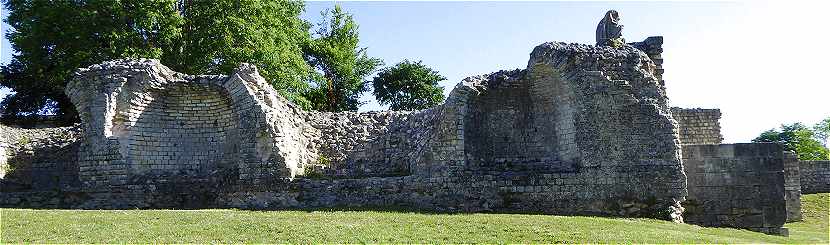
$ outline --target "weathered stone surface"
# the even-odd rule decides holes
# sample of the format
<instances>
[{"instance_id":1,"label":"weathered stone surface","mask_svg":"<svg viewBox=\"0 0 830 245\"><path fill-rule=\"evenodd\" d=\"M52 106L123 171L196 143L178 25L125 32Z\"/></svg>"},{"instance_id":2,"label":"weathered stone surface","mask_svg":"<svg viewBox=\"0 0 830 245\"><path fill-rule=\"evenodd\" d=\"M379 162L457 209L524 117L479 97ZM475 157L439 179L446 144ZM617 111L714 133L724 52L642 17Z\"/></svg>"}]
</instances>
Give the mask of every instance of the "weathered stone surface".
<instances>
[{"instance_id":1,"label":"weathered stone surface","mask_svg":"<svg viewBox=\"0 0 830 245\"><path fill-rule=\"evenodd\" d=\"M47 128L41 129L24 129L4 126L0 125L0 164L3 174L0 178L0 187L3 191L32 190L43 191L70 190L79 188L77 157L78 149L82 133L78 127Z\"/></svg>"},{"instance_id":2,"label":"weathered stone surface","mask_svg":"<svg viewBox=\"0 0 830 245\"><path fill-rule=\"evenodd\" d=\"M787 217L787 222L792 222L801 221L802 219L800 197L801 199L801 190L800 177L799 162L797 156L794 152L784 152L784 182Z\"/></svg>"},{"instance_id":3,"label":"weathered stone surface","mask_svg":"<svg viewBox=\"0 0 830 245\"><path fill-rule=\"evenodd\" d=\"M302 111L282 98L258 75L255 66L243 65L228 76L192 76L174 72L153 60L124 60L105 63L81 70L67 88L67 93L75 104L84 123L86 138L80 160L81 180L91 188L124 185L131 174L207 174L218 171L239 171L239 181L255 183L265 178L290 178L301 173L303 164L311 162L313 154L309 154L303 136Z\"/></svg>"},{"instance_id":4,"label":"weathered stone surface","mask_svg":"<svg viewBox=\"0 0 830 245\"><path fill-rule=\"evenodd\" d=\"M787 159L780 145L769 143L752 143L746 144L698 145L683 145L683 159L684 169L688 178L688 196L683 205L686 209L684 216L686 222L706 226L724 226L742 228L771 233L784 233L782 226L787 218L784 177L784 164Z\"/></svg>"},{"instance_id":5,"label":"weathered stone surface","mask_svg":"<svg viewBox=\"0 0 830 245\"><path fill-rule=\"evenodd\" d=\"M721 134L719 120L721 117L721 113L719 109L702 109L698 108L692 109L688 109L673 107L671 109L674 119L678 122L680 139L682 144L719 144L722 142L723 138Z\"/></svg>"},{"instance_id":6,"label":"weathered stone surface","mask_svg":"<svg viewBox=\"0 0 830 245\"><path fill-rule=\"evenodd\" d=\"M599 23L596 30L596 46L612 46L616 47L626 42L621 37L621 33L624 26L619 24L620 19L619 14L616 10L610 10L606 12L603 18Z\"/></svg>"},{"instance_id":7,"label":"weathered stone surface","mask_svg":"<svg viewBox=\"0 0 830 245\"><path fill-rule=\"evenodd\" d=\"M9 170L8 159L8 155L9 141L7 135L9 130L7 127L0 125L0 179L3 179Z\"/></svg>"},{"instance_id":8,"label":"weathered stone surface","mask_svg":"<svg viewBox=\"0 0 830 245\"><path fill-rule=\"evenodd\" d=\"M818 193L826 193L830 192L830 161L799 161L799 168L801 193L807 194Z\"/></svg>"},{"instance_id":9,"label":"weathered stone surface","mask_svg":"<svg viewBox=\"0 0 830 245\"><path fill-rule=\"evenodd\" d=\"M401 208L458 212L494 211L653 217L682 222L686 205L688 222L704 225L740 227L768 233L787 234L782 222L800 218L800 192L827 192L830 187L830 162L797 162L794 156L771 144L720 145L720 110L668 108L662 73L662 36L625 45L617 12L609 11L597 27L597 46L555 42L540 44L532 52L526 69L469 77L457 85L442 106L415 112L324 113L303 111L277 94L252 65L243 64L229 75L188 75L172 71L155 60L117 60L81 69L66 90L80 114L83 124L68 128L26 129L0 127L0 206L60 208L191 208L228 207L260 209L340 207Z\"/></svg>"},{"instance_id":10,"label":"weathered stone surface","mask_svg":"<svg viewBox=\"0 0 830 245\"><path fill-rule=\"evenodd\" d=\"M457 85L443 106L416 112L331 113L303 112L277 95L250 66L244 65L230 76L194 76L176 73L152 60L125 60L109 62L81 70L66 91L82 115L84 135L79 155L79 179L90 199L74 206L86 208L208 207L275 208L351 206L371 207L396 206L449 211L480 211L487 210L659 217L680 221L683 208L678 205L685 195L685 179L680 162L677 128L666 102L665 88L654 77L655 66L646 54L630 46L611 48L548 42L533 50L527 70L507 71L469 78Z\"/></svg>"},{"instance_id":11,"label":"weathered stone surface","mask_svg":"<svg viewBox=\"0 0 830 245\"><path fill-rule=\"evenodd\" d=\"M654 63L656 67L655 75L663 86L666 82L662 80L662 75L664 71L662 67L663 61L662 54L663 50L662 46L663 42L663 36L653 36L645 39L644 41L638 42L628 43L632 46L645 52Z\"/></svg>"}]
</instances>

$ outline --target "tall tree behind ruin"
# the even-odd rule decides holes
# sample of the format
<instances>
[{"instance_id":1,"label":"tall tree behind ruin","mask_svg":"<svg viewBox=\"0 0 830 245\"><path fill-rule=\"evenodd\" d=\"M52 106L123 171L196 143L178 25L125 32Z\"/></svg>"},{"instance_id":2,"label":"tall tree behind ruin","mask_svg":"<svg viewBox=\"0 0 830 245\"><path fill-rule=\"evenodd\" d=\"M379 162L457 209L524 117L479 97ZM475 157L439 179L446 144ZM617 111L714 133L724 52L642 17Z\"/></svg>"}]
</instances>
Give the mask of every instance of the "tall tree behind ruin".
<instances>
[{"instance_id":1,"label":"tall tree behind ruin","mask_svg":"<svg viewBox=\"0 0 830 245\"><path fill-rule=\"evenodd\" d=\"M77 113L63 91L66 84L77 67L84 67L110 59L134 57L159 58L180 36L180 27L182 20L175 12L173 0L122 2L114 0L86 1L41 1L7 0L3 2L10 15L5 21L14 29L5 34L16 53L10 63L0 68L0 85L13 89L16 93L5 98L0 106L4 108L4 119L13 118L44 112L55 113L62 122L70 123L77 121Z\"/></svg>"},{"instance_id":2,"label":"tall tree behind ruin","mask_svg":"<svg viewBox=\"0 0 830 245\"><path fill-rule=\"evenodd\" d=\"M373 93L380 104L385 105L390 105L390 110L418 110L425 109L439 105L444 100L443 87L439 86L438 82L447 79L436 71L422 64L422 61L413 62L405 60L395 65L383 69L372 79Z\"/></svg>"},{"instance_id":3,"label":"tall tree behind ruin","mask_svg":"<svg viewBox=\"0 0 830 245\"><path fill-rule=\"evenodd\" d=\"M803 160L830 160L830 149L821 142L826 140L823 131L817 131L800 123L796 123L788 125L781 125L780 130L776 129L771 129L762 133L751 142L768 142L781 144L787 151L794 151L798 155L798 159ZM814 129L820 129L827 126L820 123Z\"/></svg>"},{"instance_id":4,"label":"tall tree behind ruin","mask_svg":"<svg viewBox=\"0 0 830 245\"><path fill-rule=\"evenodd\" d=\"M56 114L66 124L78 121L77 112L62 90L76 69L109 60L121 58L157 58L173 69L193 74L214 73L228 73L242 61L256 64L261 74L284 96L305 108L309 108L309 101L304 98L311 69L304 61L301 46L309 40L309 26L298 17L305 7L301 1L218 0L208 1L174 0L132 1L107 0L85 1L55 1L3 0L10 13L6 22L14 29L6 35L16 53L10 63L0 68L0 85L10 88L17 93L4 99L1 105L4 109L3 119L12 119L44 112Z\"/></svg>"},{"instance_id":5,"label":"tall tree behind ruin","mask_svg":"<svg viewBox=\"0 0 830 245\"><path fill-rule=\"evenodd\" d=\"M304 108L309 109L309 101L302 96L308 88L307 81L311 73L311 68L304 62L301 45L309 40L309 25L298 17L304 10L304 3L300 1L243 0L215 0L209 1L179 0L180 13L184 18L182 41L177 43L181 46L164 56L163 63L176 70L192 74L227 74L244 62L256 65L261 75L273 85L283 96Z\"/></svg>"},{"instance_id":6,"label":"tall tree behind ruin","mask_svg":"<svg viewBox=\"0 0 830 245\"><path fill-rule=\"evenodd\" d=\"M380 59L369 57L366 53L366 48L359 47L359 36L358 27L351 15L343 11L338 4L333 10L321 12L323 21L317 25L317 30L313 38L304 47L304 53L306 60L318 73L311 79L314 86L306 96L311 100L313 109L320 111L355 111L362 104L359 100L359 95L368 90L365 78L370 75L383 63Z\"/></svg>"}]
</instances>

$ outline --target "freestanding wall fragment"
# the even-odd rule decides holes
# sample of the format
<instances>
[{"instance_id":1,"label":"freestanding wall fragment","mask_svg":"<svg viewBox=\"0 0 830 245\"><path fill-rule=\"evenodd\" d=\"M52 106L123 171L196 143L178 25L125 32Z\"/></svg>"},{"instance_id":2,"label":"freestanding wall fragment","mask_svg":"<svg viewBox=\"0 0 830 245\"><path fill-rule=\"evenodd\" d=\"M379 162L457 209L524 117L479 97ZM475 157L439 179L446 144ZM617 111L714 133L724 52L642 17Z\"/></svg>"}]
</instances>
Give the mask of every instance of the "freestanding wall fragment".
<instances>
[{"instance_id":1,"label":"freestanding wall fragment","mask_svg":"<svg viewBox=\"0 0 830 245\"><path fill-rule=\"evenodd\" d=\"M255 67L243 64L229 76L192 76L174 72L154 60L121 60L105 63L80 70L75 79L68 84L66 92L76 106L84 125L85 135L82 151L79 157L80 179L88 192L108 194L103 196L104 202L112 193L153 196L142 192L141 182L146 180L160 182L193 181L170 186L170 194L198 189L187 185L226 185L234 183L254 184L266 180L294 177L302 172L302 164L309 162L312 155L307 153L299 116L302 111L281 97L258 74ZM152 205L139 202L123 204L141 206Z\"/></svg>"},{"instance_id":2,"label":"freestanding wall fragment","mask_svg":"<svg viewBox=\"0 0 830 245\"><path fill-rule=\"evenodd\" d=\"M800 161L799 165L801 192L806 194L819 193L830 193L830 161Z\"/></svg>"},{"instance_id":3,"label":"freestanding wall fragment","mask_svg":"<svg viewBox=\"0 0 830 245\"><path fill-rule=\"evenodd\" d=\"M787 218L784 182L784 163L787 159L780 145L770 143L752 143L746 144L698 145L683 145L684 168L688 177L689 196L683 204L686 209L685 218L687 222L707 226L725 226L750 229L767 233L786 234L786 228L781 228Z\"/></svg>"}]
</instances>

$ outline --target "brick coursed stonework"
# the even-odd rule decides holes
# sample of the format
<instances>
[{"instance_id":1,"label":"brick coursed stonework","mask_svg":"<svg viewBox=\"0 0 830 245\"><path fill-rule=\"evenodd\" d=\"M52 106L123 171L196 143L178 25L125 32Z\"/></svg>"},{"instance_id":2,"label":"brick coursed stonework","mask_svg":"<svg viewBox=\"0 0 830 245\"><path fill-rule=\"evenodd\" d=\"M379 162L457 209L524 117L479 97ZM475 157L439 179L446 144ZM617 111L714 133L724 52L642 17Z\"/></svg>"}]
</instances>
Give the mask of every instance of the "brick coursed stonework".
<instances>
[{"instance_id":1,"label":"brick coursed stonework","mask_svg":"<svg viewBox=\"0 0 830 245\"><path fill-rule=\"evenodd\" d=\"M794 222L802 220L801 207L801 190L799 162L797 156L794 152L784 152L784 183L787 217L787 222Z\"/></svg>"},{"instance_id":2,"label":"brick coursed stonework","mask_svg":"<svg viewBox=\"0 0 830 245\"><path fill-rule=\"evenodd\" d=\"M742 165L761 178L775 178L779 170L752 167L760 163L788 162L772 156L783 152L752 144L742 147L755 153L695 153L700 146L682 146L685 163L681 164L681 143L720 144L719 110L668 108L660 64L655 62L662 50L654 39L637 45L615 48L553 42L534 48L527 69L500 72L467 78L455 87L443 105L423 111L410 112L328 113L303 111L278 95L257 73L255 66L243 65L228 76L192 76L172 71L153 60L124 60L109 62L81 70L67 90L83 119L72 144L75 168L75 187L46 190L32 188L0 193L0 205L87 208L172 208L229 207L263 209L334 207L407 208L446 211L491 211L655 217L682 221L680 203L689 195L690 222L706 225L743 227L772 233L780 232L774 210L783 209L784 202L764 202L770 211L725 212L720 202L725 193L739 194L736 206L762 196L775 201L780 191L772 184L763 186L742 177L732 178L710 169L735 170ZM781 188L789 194L794 182L784 179ZM735 192L750 183L756 191L744 193ZM769 219L735 218L760 215ZM726 218L709 219L714 213ZM700 181L701 175L715 182Z\"/></svg>"},{"instance_id":3,"label":"brick coursed stonework","mask_svg":"<svg viewBox=\"0 0 830 245\"><path fill-rule=\"evenodd\" d=\"M723 140L720 130L719 120L721 117L721 113L719 109L702 109L698 108L692 109L674 107L671 109L674 119L678 121L679 128L680 140L682 144L720 144Z\"/></svg>"},{"instance_id":4,"label":"brick coursed stonework","mask_svg":"<svg viewBox=\"0 0 830 245\"><path fill-rule=\"evenodd\" d=\"M174 72L152 60L126 60L110 62L81 70L66 91L80 112L85 132L78 157L80 181L89 200L73 206L89 208L230 206L248 208L328 207L339 206L406 206L436 210L475 211L492 210L571 214L590 214L656 217L681 220L679 203L685 195L685 177L681 168L677 130L666 102L665 89L654 76L655 64L642 52L630 46L616 48L547 42L533 50L527 70L508 71L468 78L457 86L443 106L416 112L334 113L303 112L277 95L251 67L244 65L228 76L192 76Z\"/></svg>"},{"instance_id":5,"label":"brick coursed stonework","mask_svg":"<svg viewBox=\"0 0 830 245\"><path fill-rule=\"evenodd\" d=\"M820 193L826 193L830 192L830 161L799 161L799 168L801 192L805 194Z\"/></svg>"}]
</instances>

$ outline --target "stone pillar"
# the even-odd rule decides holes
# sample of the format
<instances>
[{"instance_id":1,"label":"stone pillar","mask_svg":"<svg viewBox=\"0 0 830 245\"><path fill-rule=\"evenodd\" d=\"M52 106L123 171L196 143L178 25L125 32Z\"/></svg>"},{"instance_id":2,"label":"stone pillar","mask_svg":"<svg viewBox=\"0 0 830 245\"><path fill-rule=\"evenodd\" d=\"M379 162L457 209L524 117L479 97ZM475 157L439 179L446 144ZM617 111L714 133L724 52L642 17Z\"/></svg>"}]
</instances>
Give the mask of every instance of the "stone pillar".
<instances>
[{"instance_id":1,"label":"stone pillar","mask_svg":"<svg viewBox=\"0 0 830 245\"><path fill-rule=\"evenodd\" d=\"M800 195L801 197L801 189L799 169L799 162L795 153L789 152L784 152L784 176L785 182L784 182L787 217L787 222L802 221Z\"/></svg>"}]
</instances>

